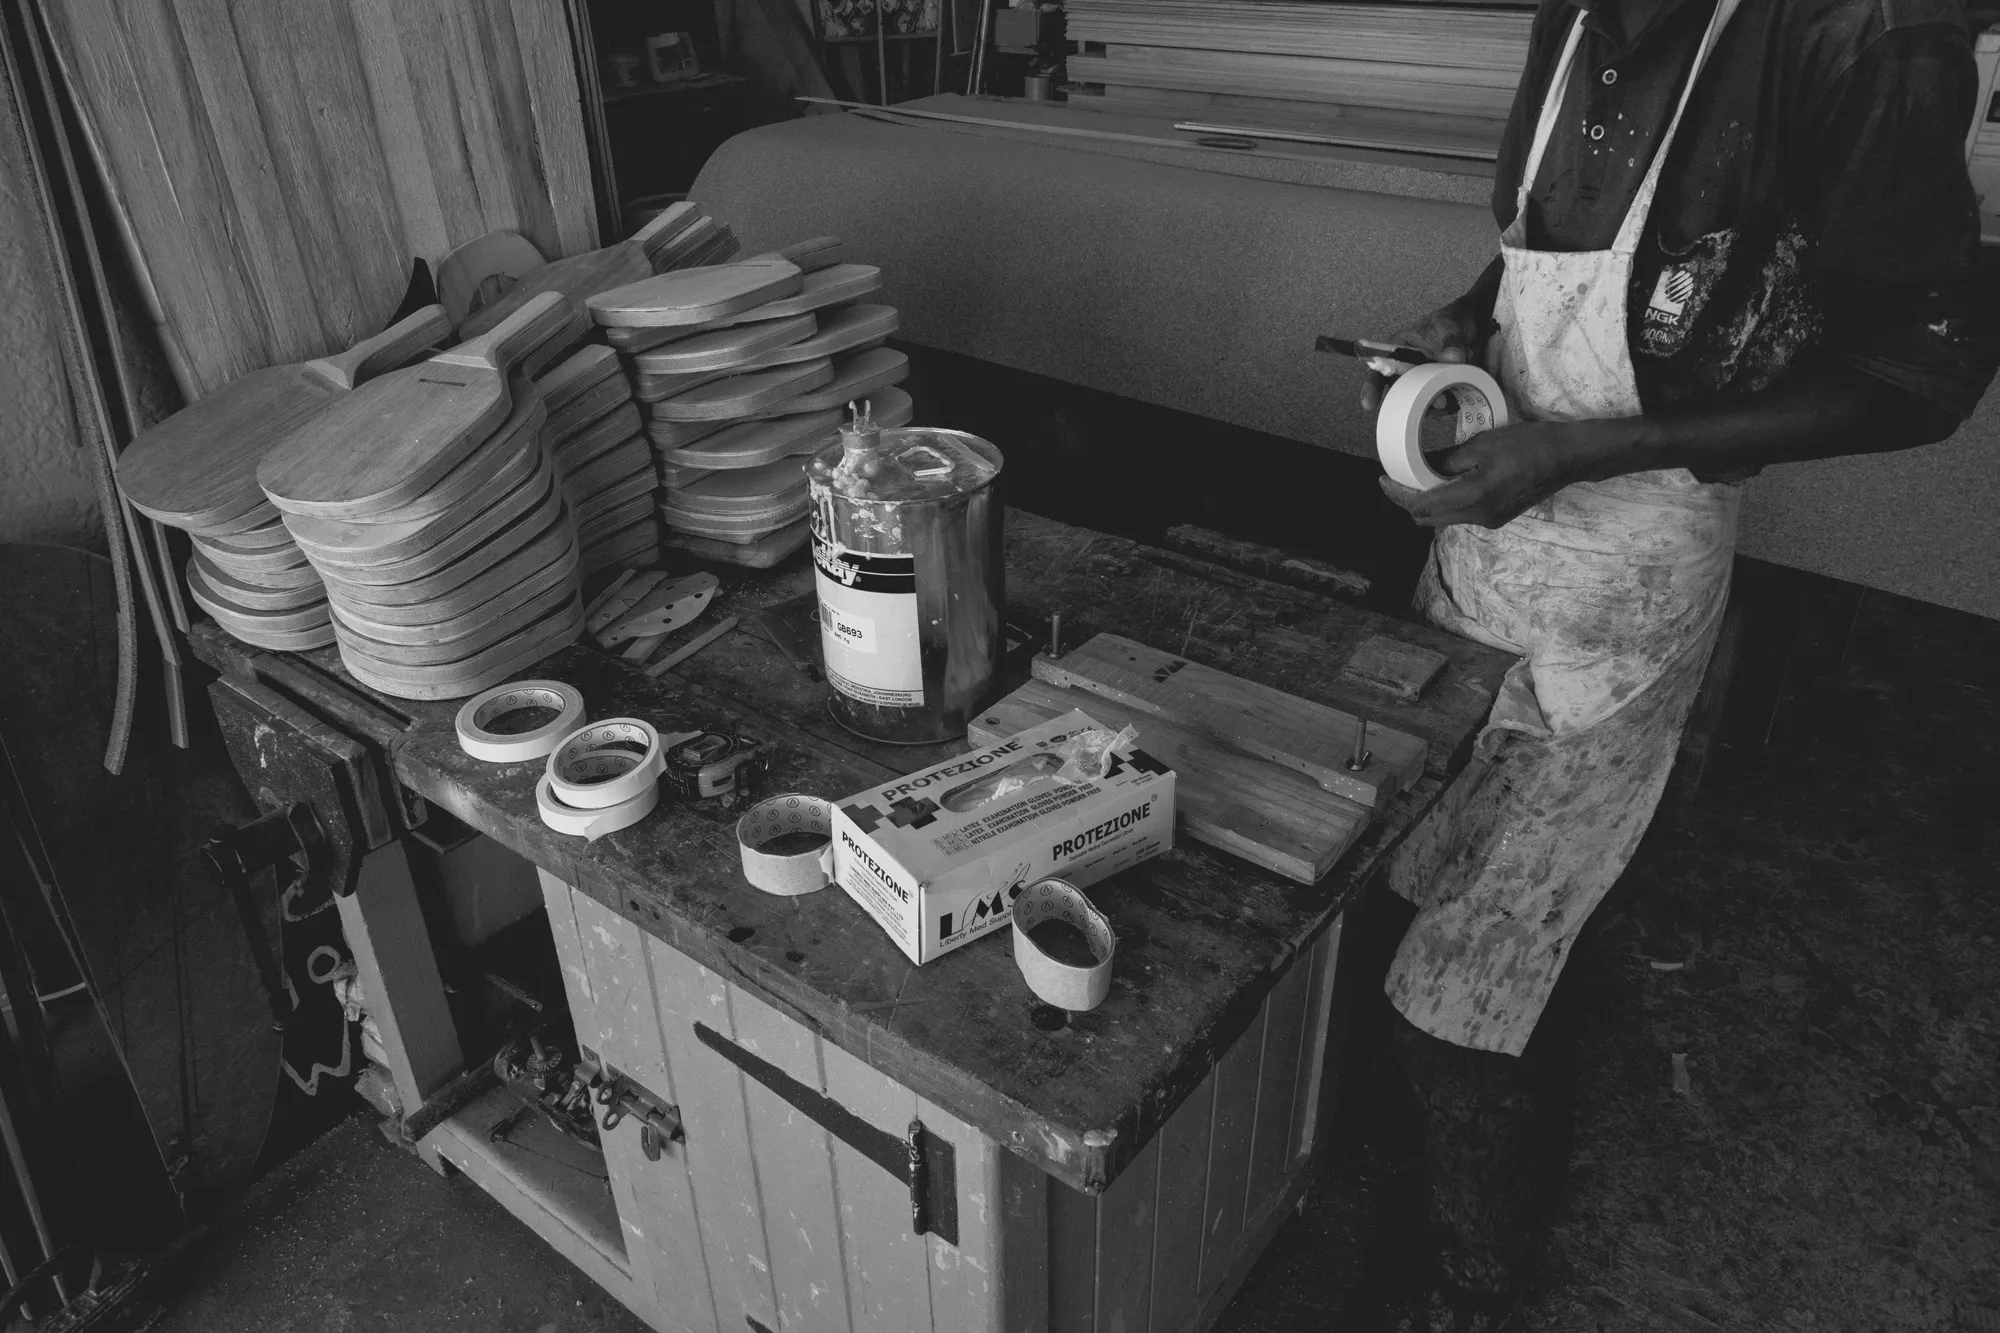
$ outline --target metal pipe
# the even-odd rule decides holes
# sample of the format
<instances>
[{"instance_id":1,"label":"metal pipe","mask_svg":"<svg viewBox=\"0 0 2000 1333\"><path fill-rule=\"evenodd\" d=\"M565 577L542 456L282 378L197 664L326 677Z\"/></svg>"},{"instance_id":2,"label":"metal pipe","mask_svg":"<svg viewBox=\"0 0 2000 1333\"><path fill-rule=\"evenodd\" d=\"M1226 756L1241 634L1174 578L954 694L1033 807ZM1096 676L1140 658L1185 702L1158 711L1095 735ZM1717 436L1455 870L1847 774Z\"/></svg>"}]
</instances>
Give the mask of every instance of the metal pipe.
<instances>
[{"instance_id":1,"label":"metal pipe","mask_svg":"<svg viewBox=\"0 0 2000 1333\"><path fill-rule=\"evenodd\" d=\"M876 40L878 59L878 103L883 106L889 105L888 92L888 74L886 60L886 33L885 18L882 0L875 0Z\"/></svg>"},{"instance_id":2,"label":"metal pipe","mask_svg":"<svg viewBox=\"0 0 2000 1333\"><path fill-rule=\"evenodd\" d=\"M987 70L986 52L993 0L981 0L972 55L972 65L968 77L968 95L977 95L982 92Z\"/></svg>"}]
</instances>

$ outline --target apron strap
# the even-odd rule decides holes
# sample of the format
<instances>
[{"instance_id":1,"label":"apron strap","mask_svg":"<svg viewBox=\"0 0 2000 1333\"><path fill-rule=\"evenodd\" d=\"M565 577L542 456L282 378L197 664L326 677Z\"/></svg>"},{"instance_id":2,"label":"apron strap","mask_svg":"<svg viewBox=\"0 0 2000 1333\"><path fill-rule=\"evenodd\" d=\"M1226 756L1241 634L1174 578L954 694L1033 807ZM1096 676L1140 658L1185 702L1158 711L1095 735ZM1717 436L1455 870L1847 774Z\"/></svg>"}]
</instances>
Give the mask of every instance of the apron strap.
<instances>
[{"instance_id":1,"label":"apron strap","mask_svg":"<svg viewBox=\"0 0 2000 1333\"><path fill-rule=\"evenodd\" d=\"M1718 0L1673 116L1627 212L1612 247L1615 253L1635 254L1665 162L1698 79L1723 30L1740 4L1740 0ZM1515 226L1524 229L1528 203L1566 94L1584 27L1585 13L1579 10L1546 91L1517 193Z\"/></svg>"}]
</instances>

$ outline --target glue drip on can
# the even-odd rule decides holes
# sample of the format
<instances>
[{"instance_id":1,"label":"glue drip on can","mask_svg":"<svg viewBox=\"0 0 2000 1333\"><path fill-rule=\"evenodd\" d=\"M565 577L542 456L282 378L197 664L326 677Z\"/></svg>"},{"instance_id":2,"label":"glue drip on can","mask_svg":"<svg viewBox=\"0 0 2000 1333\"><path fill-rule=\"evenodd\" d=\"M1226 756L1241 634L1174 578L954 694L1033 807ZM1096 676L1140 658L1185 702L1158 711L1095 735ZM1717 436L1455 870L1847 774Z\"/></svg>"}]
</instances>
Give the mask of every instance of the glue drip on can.
<instances>
[{"instance_id":1,"label":"glue drip on can","mask_svg":"<svg viewBox=\"0 0 2000 1333\"><path fill-rule=\"evenodd\" d=\"M919 427L879 429L866 402L853 405L837 440L814 457L806 469L812 498L811 525L830 710L841 724L870 739L919 745L961 736L972 714L990 700L998 679L1003 640L1002 508L998 483L1005 462L998 448L964 432Z\"/></svg>"}]
</instances>

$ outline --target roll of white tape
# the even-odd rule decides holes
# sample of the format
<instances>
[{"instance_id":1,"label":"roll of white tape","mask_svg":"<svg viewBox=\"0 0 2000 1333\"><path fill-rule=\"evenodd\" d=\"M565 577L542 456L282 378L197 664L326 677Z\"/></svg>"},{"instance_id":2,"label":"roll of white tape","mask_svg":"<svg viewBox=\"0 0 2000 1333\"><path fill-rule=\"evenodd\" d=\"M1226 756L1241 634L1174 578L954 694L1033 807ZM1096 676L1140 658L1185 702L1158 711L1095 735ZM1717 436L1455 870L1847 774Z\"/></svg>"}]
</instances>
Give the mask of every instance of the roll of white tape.
<instances>
[{"instance_id":1,"label":"roll of white tape","mask_svg":"<svg viewBox=\"0 0 2000 1333\"><path fill-rule=\"evenodd\" d=\"M1458 405L1457 442L1462 444L1480 432L1510 424L1504 395L1496 381L1485 371L1474 365L1434 362L1410 369L1396 378L1384 395L1378 415L1376 436L1379 459L1389 476L1402 485L1421 490L1432 489L1448 481L1429 466L1422 451L1422 427L1429 404L1443 391L1454 391Z\"/></svg>"},{"instance_id":2,"label":"roll of white tape","mask_svg":"<svg viewBox=\"0 0 2000 1333\"><path fill-rule=\"evenodd\" d=\"M579 691L565 683L551 680L524 680L497 686L468 700L456 715L456 730L462 749L472 757L491 762L510 763L542 758L552 752L561 740L583 724L584 702ZM496 733L488 729L495 720L509 713L532 708L556 709L558 717L542 726L519 733Z\"/></svg>"},{"instance_id":3,"label":"roll of white tape","mask_svg":"<svg viewBox=\"0 0 2000 1333\"><path fill-rule=\"evenodd\" d=\"M630 801L643 791L655 788L664 767L664 751L658 734L650 723L630 718L616 718L593 723L569 733L548 756L546 775L553 795L561 804L576 809L603 809Z\"/></svg>"},{"instance_id":4,"label":"roll of white tape","mask_svg":"<svg viewBox=\"0 0 2000 1333\"><path fill-rule=\"evenodd\" d=\"M736 828L744 875L754 887L773 895L796 896L820 890L832 882L831 805L820 798L797 794L787 794L761 801L738 820ZM771 852L763 849L787 834L801 834L823 838L823 845L794 852Z\"/></svg>"},{"instance_id":5,"label":"roll of white tape","mask_svg":"<svg viewBox=\"0 0 2000 1333\"><path fill-rule=\"evenodd\" d=\"M1072 883L1051 877L1032 884L1022 891L1013 904L1012 925L1015 961L1031 990L1046 1003L1079 1012L1095 1008L1108 994L1116 937L1108 920ZM1088 967L1061 962L1047 954L1029 934L1036 926L1053 919L1066 920L1084 935L1096 961Z\"/></svg>"},{"instance_id":6,"label":"roll of white tape","mask_svg":"<svg viewBox=\"0 0 2000 1333\"><path fill-rule=\"evenodd\" d=\"M602 808L579 808L566 804L553 793L551 779L546 774L537 781L536 792L538 810L544 823L561 833L583 836L592 841L602 836L635 825L656 807L660 796L657 782L648 783L637 795L623 802Z\"/></svg>"}]
</instances>

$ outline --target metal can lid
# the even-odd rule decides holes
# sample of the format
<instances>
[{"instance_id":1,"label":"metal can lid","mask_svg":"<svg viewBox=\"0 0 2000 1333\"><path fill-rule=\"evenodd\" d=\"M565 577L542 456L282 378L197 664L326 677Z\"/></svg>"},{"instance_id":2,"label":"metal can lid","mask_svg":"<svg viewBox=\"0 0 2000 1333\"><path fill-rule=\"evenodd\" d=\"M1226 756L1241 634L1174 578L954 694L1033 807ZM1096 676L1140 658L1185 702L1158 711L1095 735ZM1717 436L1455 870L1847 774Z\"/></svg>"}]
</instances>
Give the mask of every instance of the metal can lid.
<instances>
[{"instance_id":1,"label":"metal can lid","mask_svg":"<svg viewBox=\"0 0 2000 1333\"><path fill-rule=\"evenodd\" d=\"M853 458L839 443L821 450L808 465L807 474L813 486L850 499L892 503L929 500L976 491L990 484L1000 474L1005 462L996 445L965 432L925 427L907 427L881 430L880 446Z\"/></svg>"}]
</instances>

